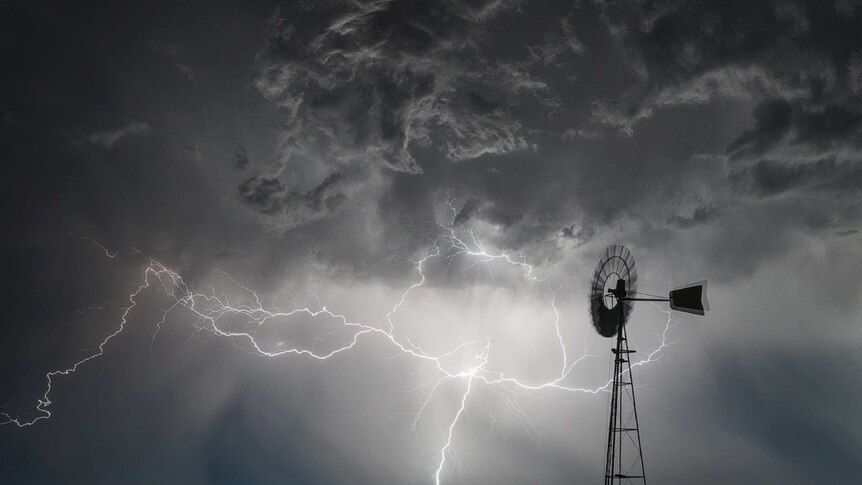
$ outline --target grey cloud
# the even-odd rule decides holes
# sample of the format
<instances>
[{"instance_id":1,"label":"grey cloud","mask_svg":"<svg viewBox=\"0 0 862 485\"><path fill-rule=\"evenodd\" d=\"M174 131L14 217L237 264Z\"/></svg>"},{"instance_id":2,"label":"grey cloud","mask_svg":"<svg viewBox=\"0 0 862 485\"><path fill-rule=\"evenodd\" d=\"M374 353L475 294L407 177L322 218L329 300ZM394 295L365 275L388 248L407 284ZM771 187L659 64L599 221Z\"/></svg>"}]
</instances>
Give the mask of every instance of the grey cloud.
<instances>
[{"instance_id":1,"label":"grey cloud","mask_svg":"<svg viewBox=\"0 0 862 485\"><path fill-rule=\"evenodd\" d=\"M831 161L821 161L814 164L789 167L766 161L760 161L750 170L755 191L763 195L774 195L804 183L808 183L817 178L832 176L835 172L835 164Z\"/></svg>"},{"instance_id":2,"label":"grey cloud","mask_svg":"<svg viewBox=\"0 0 862 485\"><path fill-rule=\"evenodd\" d=\"M585 54L586 49L582 42L577 36L568 16L560 20L566 44L571 50L578 54Z\"/></svg>"},{"instance_id":3,"label":"grey cloud","mask_svg":"<svg viewBox=\"0 0 862 485\"><path fill-rule=\"evenodd\" d=\"M800 190L804 189L825 192L854 194L862 188L862 168L858 162L837 163L834 159L829 158L807 163L795 164L791 165L775 161L761 160L749 168L733 173L732 180L739 186L743 186L745 190L749 190L762 197L771 196L786 192L792 189Z\"/></svg>"},{"instance_id":4,"label":"grey cloud","mask_svg":"<svg viewBox=\"0 0 862 485\"><path fill-rule=\"evenodd\" d=\"M774 145L784 137L790 129L793 111L793 106L785 100L778 99L765 102L757 107L754 111L755 123L755 128L746 131L728 147L728 151L733 155L739 156L742 152L757 155L761 154Z\"/></svg>"},{"instance_id":5,"label":"grey cloud","mask_svg":"<svg viewBox=\"0 0 862 485\"><path fill-rule=\"evenodd\" d=\"M481 206L481 202L478 199L472 198L466 201L456 215L453 221L453 226L460 226L467 222L479 212Z\"/></svg>"},{"instance_id":6,"label":"grey cloud","mask_svg":"<svg viewBox=\"0 0 862 485\"><path fill-rule=\"evenodd\" d=\"M565 54L568 50L578 55L583 55L586 51L584 44L576 34L574 26L572 25L570 16L566 16L560 20L560 29L551 29L545 36L542 43L527 47L532 60L546 66L550 65L554 65L567 60Z\"/></svg>"},{"instance_id":7,"label":"grey cloud","mask_svg":"<svg viewBox=\"0 0 862 485\"><path fill-rule=\"evenodd\" d=\"M489 202L483 202L475 198L469 198L462 206L453 219L453 226L458 227L462 226L474 218L478 218L496 225L507 227L511 226L521 220L523 214L517 213L512 213L502 209Z\"/></svg>"},{"instance_id":8,"label":"grey cloud","mask_svg":"<svg viewBox=\"0 0 862 485\"><path fill-rule=\"evenodd\" d=\"M716 361L710 377L717 382L709 398L717 419L748 439L756 440L776 455L795 472L812 481L828 480L843 481L847 476L840 471L848 467L856 467L861 463L853 440L858 438L858 428L855 424L848 427L834 420L834 416L843 415L850 411L852 405L846 399L830 399L827 389L834 383L847 378L845 366L835 363L823 348L813 349L813 356L802 357L792 349L771 348L769 359L758 358L758 353L749 353L740 349L712 356ZM830 450L828 453L812 453L812 449ZM728 393L718 392L718 389L733 390ZM793 375L794 379L781 379L787 375ZM772 406L773 402L784 402L779 406ZM838 348L846 347L839 343Z\"/></svg>"},{"instance_id":9,"label":"grey cloud","mask_svg":"<svg viewBox=\"0 0 862 485\"><path fill-rule=\"evenodd\" d=\"M574 241L577 246L580 246L587 243L599 232L595 225L586 225L588 226L572 224L563 227L560 234L567 240Z\"/></svg>"},{"instance_id":10,"label":"grey cloud","mask_svg":"<svg viewBox=\"0 0 862 485\"><path fill-rule=\"evenodd\" d=\"M766 97L779 97L783 99L794 99L804 95L806 90L799 87L795 87L776 77L760 66L754 65L749 66L727 65L704 71L686 80L656 88L653 92L639 99L628 99L633 96L624 96L620 99L596 101L592 110L593 120L597 125L612 128L630 137L637 124L654 116L657 111L675 108L704 105L715 100L749 100Z\"/></svg>"},{"instance_id":11,"label":"grey cloud","mask_svg":"<svg viewBox=\"0 0 862 485\"><path fill-rule=\"evenodd\" d=\"M262 301L295 293L300 304L334 304L352 317L377 323L403 290L419 280L409 258L425 255L441 221L463 234L473 228L486 248L526 258L557 292L560 328L574 358L588 342L581 290L606 242L622 242L633 249L651 289L708 277L714 310L704 319L683 318L671 328L667 358L638 369L648 473L666 483L810 483L826 465L839 482L856 463L860 422L836 423L830 416L855 416L841 385L828 385L830 364L815 356L848 354L857 345L861 198L859 2L570 2L443 2L311 0L285 3L272 21L274 5L180 2L165 8L117 3L16 5L0 16L9 66L3 79L3 160L9 160L0 209L12 235L2 243L4 304L0 402L26 409L38 397L46 369L72 361L115 327L117 310L77 314L95 303L128 301L149 255L164 262L206 292L218 268L258 291ZM421 446L405 446L410 428L391 415L414 410L398 390L423 385L377 336L325 363L293 358L251 359L226 340L190 332L194 315L175 311L152 341L166 299L143 294L122 335L107 346L104 358L56 381L52 419L25 430L3 429L1 476L22 482L239 482L428 483L441 428L435 426ZM512 413L485 415L497 398L478 385L454 437L462 472L447 471L445 483L566 483L601 471L602 423L586 426L583 416L606 416L605 400L558 392L519 397L525 415L536 425L538 445L519 428L496 439L486 429ZM506 283L504 273L478 266L466 276L436 260L427 267L428 284L411 295L395 317L400 330L427 320L429 335L446 334L438 316L485 315L489 304L483 292ZM149 120L150 132L95 140L68 143L75 127L123 127L114 120ZM667 317L646 304L639 309L632 337L646 356ZM156 54L148 39L177 39L177 58L194 67L195 83L186 82L168 52ZM588 385L606 379L606 358L586 359L576 367ZM543 332L555 346L552 321L524 316L518 331ZM68 238L69 232L100 240L117 258ZM519 295L549 312L544 287ZM426 416L452 410L445 391ZM800 383L780 380L787 364ZM747 344L733 354L722 343ZM685 439L697 427L703 439Z\"/></svg>"},{"instance_id":12,"label":"grey cloud","mask_svg":"<svg viewBox=\"0 0 862 485\"><path fill-rule=\"evenodd\" d=\"M482 215L485 220L494 224L505 227L510 227L517 223L523 219L523 214L516 212L512 212L493 206L482 211Z\"/></svg>"},{"instance_id":13,"label":"grey cloud","mask_svg":"<svg viewBox=\"0 0 862 485\"><path fill-rule=\"evenodd\" d=\"M232 158L231 163L234 168L238 170L243 170L249 165L250 161L246 149L241 146L236 149Z\"/></svg>"},{"instance_id":14,"label":"grey cloud","mask_svg":"<svg viewBox=\"0 0 862 485\"><path fill-rule=\"evenodd\" d=\"M119 129L95 132L85 137L90 143L100 145L109 148L113 146L120 141L131 136L146 134L150 129L150 125L146 122L132 122Z\"/></svg>"},{"instance_id":15,"label":"grey cloud","mask_svg":"<svg viewBox=\"0 0 862 485\"><path fill-rule=\"evenodd\" d=\"M686 229L705 224L715 219L721 212L718 208L712 205L706 205L704 206L696 207L690 216L686 216L676 215L668 219L668 224L681 229Z\"/></svg>"},{"instance_id":16,"label":"grey cloud","mask_svg":"<svg viewBox=\"0 0 862 485\"><path fill-rule=\"evenodd\" d=\"M435 146L443 149L452 160L473 159L485 154L499 154L528 148L520 121L500 109L488 109L487 100L472 90L470 86L485 83L502 84L510 95L545 89L516 67L487 63L474 45L483 32L482 23L497 13L517 6L518 2L487 2L473 8L456 4L435 7L407 2L370 2L336 10L319 30L298 29L279 17L275 22L268 46L260 56L260 73L255 82L263 95L281 104L294 118L286 130L287 137L308 138L337 163L352 163L358 158L375 160L385 167L409 173L422 172L411 151L414 146ZM441 145L437 140L441 136L448 140Z\"/></svg>"},{"instance_id":17,"label":"grey cloud","mask_svg":"<svg viewBox=\"0 0 862 485\"><path fill-rule=\"evenodd\" d=\"M467 93L468 98L470 105L476 113L484 115L497 109L500 107L500 103L487 99L472 91Z\"/></svg>"},{"instance_id":18,"label":"grey cloud","mask_svg":"<svg viewBox=\"0 0 862 485\"><path fill-rule=\"evenodd\" d=\"M460 112L439 113L438 118L447 128L446 132L453 135L446 144L446 154L448 158L457 161L470 160L486 155L500 155L514 151L527 149L529 145L522 134L519 123L509 116L501 113L492 113L481 115L473 115L459 111Z\"/></svg>"},{"instance_id":19,"label":"grey cloud","mask_svg":"<svg viewBox=\"0 0 862 485\"><path fill-rule=\"evenodd\" d=\"M792 103L785 100L771 100L758 105L754 110L755 128L746 131L727 148L731 158L751 157L764 154L786 138L789 145L805 143L827 148L836 143L853 146L859 144L853 140L859 136L862 123L862 112L849 108L830 104L820 107L806 108L799 103Z\"/></svg>"},{"instance_id":20,"label":"grey cloud","mask_svg":"<svg viewBox=\"0 0 862 485\"><path fill-rule=\"evenodd\" d=\"M239 186L239 195L242 201L262 214L269 215L277 214L282 217L281 222L290 227L323 217L340 206L346 197L342 191L348 179L342 174L336 173L328 176L310 191L303 193L288 190L284 183L277 178L269 178L262 176L250 177Z\"/></svg>"},{"instance_id":21,"label":"grey cloud","mask_svg":"<svg viewBox=\"0 0 862 485\"><path fill-rule=\"evenodd\" d=\"M615 33L623 50L642 80L642 88L631 90L619 99L605 101L603 106L623 105L621 109L599 109L594 116L597 122L628 132L639 122L652 117L656 110L703 102L720 97L757 100L766 97L793 99L806 97L814 91L820 97L845 99L855 77L849 67L860 52L859 42L852 42L861 14L859 4L840 13L831 7L808 8L796 2L707 2L698 2L696 13L684 2L654 2L634 8L614 6L601 2L600 7L609 29Z\"/></svg>"},{"instance_id":22,"label":"grey cloud","mask_svg":"<svg viewBox=\"0 0 862 485\"><path fill-rule=\"evenodd\" d=\"M184 57L181 53L179 47L175 44L165 44L158 42L152 42L151 46L155 51L168 57L173 63L176 69L186 78L191 81L195 80L193 69L187 63L182 60Z\"/></svg>"},{"instance_id":23,"label":"grey cloud","mask_svg":"<svg viewBox=\"0 0 862 485\"><path fill-rule=\"evenodd\" d=\"M286 188L280 180L276 179L270 179L259 177L253 177L248 179L240 185L239 189L240 197L245 201L265 213L273 212L278 204L283 193L286 192Z\"/></svg>"},{"instance_id":24,"label":"grey cloud","mask_svg":"<svg viewBox=\"0 0 862 485\"><path fill-rule=\"evenodd\" d=\"M716 133L709 156L724 168L708 175L694 162L706 153L688 154L689 165L670 172L670 162L655 168L678 181L677 187L665 189L672 200L710 200L711 206L699 207L690 215L680 214L666 219L668 225L679 228L699 227L711 234L709 238L724 239L713 231L741 211L757 212L765 226L791 225L781 231L800 230L816 234L858 220L852 208L859 203L860 114L857 67L862 45L855 41L862 16L862 4L838 5L807 2L652 2L635 6L599 1L595 3L621 60L627 63L630 81L626 89L596 99L591 106L591 119L572 130L572 134L586 133L598 140L635 138L634 146L654 149L645 139L670 135L670 144L685 143L690 130L669 120L712 118L721 109L723 115L711 119L725 132ZM754 267L769 258L769 251L789 251L791 244L761 244L763 226L736 226L735 232L752 249L745 255L745 266ZM664 244L676 237L654 227L640 233L646 244ZM749 269L742 265L727 265L723 279L745 275ZM751 110L752 126L734 131L731 125L745 119L746 111ZM718 247L709 257L717 267L729 259ZM633 182L627 192L631 194L639 186ZM714 184L706 190L696 188L700 184Z\"/></svg>"},{"instance_id":25,"label":"grey cloud","mask_svg":"<svg viewBox=\"0 0 862 485\"><path fill-rule=\"evenodd\" d=\"M545 128L546 118L530 119L524 117L537 109L552 112L560 110L559 97L537 73L536 61L530 59L529 49L518 39L493 30L493 24L501 14L517 12L520 2L490 2L467 7L460 4L435 5L410 2L370 2L345 5L325 4L315 22L302 25L291 23L288 12L276 13L265 49L258 56L255 86L264 97L280 106L285 116L275 170L280 171L311 162L322 173L336 173L352 166L413 176L427 172L428 158L440 153L450 162L474 162L536 150L536 128ZM483 216L504 225L513 225L521 211L493 203ZM501 37L521 55L502 63L486 47ZM554 40L562 45L563 27L554 30ZM275 210L267 214L277 220L281 213Z\"/></svg>"},{"instance_id":26,"label":"grey cloud","mask_svg":"<svg viewBox=\"0 0 862 485\"><path fill-rule=\"evenodd\" d=\"M197 161L201 161L205 158L202 150L200 146L196 143L193 144L187 144L183 146L183 151L189 155L193 160Z\"/></svg>"},{"instance_id":27,"label":"grey cloud","mask_svg":"<svg viewBox=\"0 0 862 485\"><path fill-rule=\"evenodd\" d=\"M827 168L774 170L774 162L803 167L831 157L852 176L856 106L848 98L853 70L840 68L856 59L848 43L850 18L788 6L702 3L694 20L678 2L659 2L645 8L582 4L560 16L563 20L529 39L511 43L492 24L510 22L505 9L482 21L455 6L433 8L408 2L369 2L346 7L330 2L310 25L291 24L286 11L276 17L267 46L259 55L255 83L262 96L280 105L286 115L276 170L287 172L311 159L323 173L338 173L344 166L374 166L394 173L382 177L394 186L379 207L384 220L428 220L431 205L449 191L464 202L456 221L483 220L502 227L495 242L511 249L565 247L559 242L590 240L597 235L560 230L576 219L585 227L606 229L641 206L648 192L666 191L672 199L703 182L730 190L694 200L712 200L711 205L694 208L693 213L658 218L674 228L707 227L719 219L719 206L753 204L770 194L838 190L855 179L812 173ZM589 82L572 87L599 61L594 57L622 59L639 72L599 87L617 96L571 95L581 87L597 88ZM726 134L716 135L692 127L686 118L708 116L725 103L742 107L734 116L753 105L754 126L745 131L715 117ZM696 154L731 161L732 168L716 181L700 181L690 161ZM629 167L614 196L601 184L624 166ZM592 31L584 19L597 11L609 33L606 38ZM574 60L590 57L584 72L566 70ZM812 55L805 46L810 36L825 36ZM581 122L561 123L556 118L578 112ZM730 200L740 194L754 194L756 198ZM830 22L835 23L834 37L828 35ZM281 217L281 211L269 211L268 217ZM835 57L824 53L840 46ZM416 192L408 196L398 185Z\"/></svg>"},{"instance_id":28,"label":"grey cloud","mask_svg":"<svg viewBox=\"0 0 862 485\"><path fill-rule=\"evenodd\" d=\"M823 144L838 140L847 140L856 135L860 134L859 128L862 127L862 108L857 104L855 109L828 103L825 107L814 110L806 110L801 113L797 122L798 142L806 142L818 144ZM862 142L862 137L856 139Z\"/></svg>"}]
</instances>

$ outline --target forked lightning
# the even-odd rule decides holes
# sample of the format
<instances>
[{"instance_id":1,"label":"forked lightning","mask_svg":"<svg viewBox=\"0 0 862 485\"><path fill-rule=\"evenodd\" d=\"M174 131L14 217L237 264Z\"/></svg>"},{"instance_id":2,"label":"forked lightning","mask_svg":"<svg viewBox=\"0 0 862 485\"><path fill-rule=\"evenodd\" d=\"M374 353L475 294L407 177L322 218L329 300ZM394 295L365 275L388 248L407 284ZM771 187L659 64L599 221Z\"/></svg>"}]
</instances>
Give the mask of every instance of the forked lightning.
<instances>
[{"instance_id":1,"label":"forked lightning","mask_svg":"<svg viewBox=\"0 0 862 485\"><path fill-rule=\"evenodd\" d=\"M397 302L385 316L385 327L357 322L322 305L316 309L295 306L288 311L264 307L257 293L232 279L238 290L250 296L241 303L233 303L225 296L197 291L176 272L152 258L143 273L143 281L129 296L116 329L102 340L95 352L64 369L53 370L47 373L45 391L35 407L35 417L27 419L0 412L4 420L0 424L26 427L51 417L51 394L54 378L75 373L81 366L103 355L106 345L124 330L141 294L152 287L160 287L172 302L157 324L157 332L169 314L178 307L188 310L196 317L195 327L221 337L228 337L245 344L249 351L272 358L293 354L320 360L332 358L343 352L357 348L362 341L374 337L382 339L404 356L428 363L440 375L418 410L414 414L413 431L443 381L458 380L464 382L458 409L441 433L436 465L429 478L438 485L442 482L454 455L454 442L459 423L464 419L472 391L479 385L488 386L494 392L504 395L509 405L525 420L525 413L516 407L515 392L546 390L595 394L607 391L612 381L595 388L573 386L566 382L576 364L591 355L587 352L575 359L570 359L560 326L560 315L556 306L556 295L549 281L535 277L534 267L521 258L488 250L476 237L472 230L466 231L467 237L460 237L452 225L437 223L441 230L431 241L430 248L423 257L412 261L417 280L404 290ZM395 317L412 292L426 284L426 263L435 258L449 258L464 256L470 259L469 268L497 261L519 268L526 280L546 286L552 308L560 362L558 374L546 382L527 382L487 367L492 343L490 339L463 342L445 353L437 355L425 351L396 331ZM255 330L271 319L291 316L324 317L333 319L339 324L338 331L348 332L349 337L345 343L325 352L299 347L268 349L256 337ZM472 364L454 370L442 362L447 357L473 349ZM667 334L671 325L670 312L659 346L633 367L657 360L661 351L667 346ZM224 323L239 318L251 323L249 330L237 330ZM116 256L95 240L75 236L104 251L107 258ZM457 211L451 202L446 202L454 215Z\"/></svg>"}]
</instances>

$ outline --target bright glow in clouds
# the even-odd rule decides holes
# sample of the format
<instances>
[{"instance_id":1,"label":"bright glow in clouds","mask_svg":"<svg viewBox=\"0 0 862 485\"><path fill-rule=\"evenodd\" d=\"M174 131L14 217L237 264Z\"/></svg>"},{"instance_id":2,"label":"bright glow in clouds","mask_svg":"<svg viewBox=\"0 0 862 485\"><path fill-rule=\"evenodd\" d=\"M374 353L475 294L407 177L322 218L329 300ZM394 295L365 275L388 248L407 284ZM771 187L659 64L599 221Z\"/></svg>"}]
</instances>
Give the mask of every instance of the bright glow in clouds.
<instances>
[{"instance_id":1,"label":"bright glow in clouds","mask_svg":"<svg viewBox=\"0 0 862 485\"><path fill-rule=\"evenodd\" d=\"M66 368L48 372L46 389L35 408L35 417L26 418L2 412L4 423L25 427L51 417L51 391L55 377L71 375L83 365L100 357L111 340L123 331L141 295L147 291L161 291L169 300L169 306L157 323L154 341L170 313L183 310L191 313L196 329L233 340L239 348L271 359L298 356L319 360L334 359L344 352L361 351L365 342L376 340L391 348L395 357L414 360L428 369L428 380L405 392L417 398L418 407L391 416L409 420L413 436L419 438L420 426L444 388L458 388L456 402L434 414L448 412L444 425L435 431L436 467L428 472L429 483L441 484L458 460L455 451L459 426L466 418L471 396L480 385L502 399L530 434L533 430L529 419L518 403L519 394L536 391L599 394L608 390L611 380L598 387L585 387L573 382L572 370L586 357L598 355L586 349L568 349L554 290L549 281L538 277L536 269L521 258L486 247L471 229L461 231L448 224L438 223L439 232L431 238L426 253L410 259L414 273L413 282L398 295L382 316L357 319L335 308L344 306L344 298L328 303L317 298L314 306L301 306L291 294L283 293L271 303L264 302L257 292L225 274L233 293L211 289L201 291L188 284L181 275L156 260L150 260L139 286L130 294L117 328L103 339L95 352ZM467 289L434 288L433 295L416 296L432 287L431 274L457 278L477 278L488 283L470 285ZM664 347L671 322L669 315L659 346L632 367L655 361ZM465 291L476 305L458 305ZM420 308L405 316L405 307L415 301ZM89 238L109 257L116 256ZM454 218L456 209L448 204ZM540 361L530 356L543 355Z\"/></svg>"}]
</instances>

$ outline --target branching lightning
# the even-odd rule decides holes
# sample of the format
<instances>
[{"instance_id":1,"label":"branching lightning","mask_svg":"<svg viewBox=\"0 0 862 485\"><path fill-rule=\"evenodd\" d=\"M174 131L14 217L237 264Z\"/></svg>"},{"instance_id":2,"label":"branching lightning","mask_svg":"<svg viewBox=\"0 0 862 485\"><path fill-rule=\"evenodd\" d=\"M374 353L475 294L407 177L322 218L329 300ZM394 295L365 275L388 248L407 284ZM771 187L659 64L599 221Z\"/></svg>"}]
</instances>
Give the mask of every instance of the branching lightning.
<instances>
[{"instance_id":1,"label":"branching lightning","mask_svg":"<svg viewBox=\"0 0 862 485\"><path fill-rule=\"evenodd\" d=\"M560 315L556 303L556 295L549 281L536 277L534 267L521 258L487 249L470 228L462 238L454 226L437 222L440 232L431 239L429 250L420 259L410 259L417 278L400 295L380 326L355 321L322 305L316 308L298 306L294 300L292 309L282 311L274 305L270 308L264 306L256 292L228 276L243 297L231 299L212 290L206 293L197 290L183 280L181 275L156 260L150 259L144 271L142 282L129 296L127 305L118 307L121 313L117 328L102 340L95 352L66 368L46 372L46 388L35 408L35 417L25 419L0 411L0 425L12 424L24 428L51 417L51 393L55 377L72 375L83 365L102 356L108 343L124 330L141 294L150 288L160 288L171 302L156 325L153 341L169 314L180 308L187 310L195 317L194 327L220 337L232 338L241 348L261 356L271 358L293 355L325 360L359 347L364 340L376 337L393 347L398 354L427 363L438 375L437 380L408 391L408 395L430 388L417 411L398 414L412 416L411 429L418 439L418 425L440 387L448 381L460 381L463 386L457 410L440 433L436 464L430 477L436 485L440 484L456 459L454 452L458 426L467 415L476 386L486 386L492 393L503 396L507 404L530 430L532 425L517 403L517 394L543 390L595 394L608 391L613 379L597 388L579 387L567 382L577 363L594 356L586 346L583 354L574 359L570 357L560 325ZM498 262L520 269L524 278L547 289L551 306L560 362L558 374L544 382L529 382L488 367L492 343L490 338L463 342L446 352L436 355L422 349L401 332L397 332L396 316L415 290L426 284L426 264L434 258L453 258L457 256L466 257L470 262L465 270L485 264L493 277L490 262ZM339 328L320 338L325 339L337 332L347 332L347 341L326 351L280 343L273 350L257 337L257 330L271 320L292 316L319 317L333 319ZM661 351L667 347L667 334L672 325L669 313L659 346L639 362L632 363L632 368L659 360ZM456 370L444 362L446 358L472 349L472 363ZM73 236L101 249L110 259L116 256L95 240ZM454 216L457 212L451 201L446 201ZM235 321L246 322L245 328L236 328Z\"/></svg>"}]
</instances>

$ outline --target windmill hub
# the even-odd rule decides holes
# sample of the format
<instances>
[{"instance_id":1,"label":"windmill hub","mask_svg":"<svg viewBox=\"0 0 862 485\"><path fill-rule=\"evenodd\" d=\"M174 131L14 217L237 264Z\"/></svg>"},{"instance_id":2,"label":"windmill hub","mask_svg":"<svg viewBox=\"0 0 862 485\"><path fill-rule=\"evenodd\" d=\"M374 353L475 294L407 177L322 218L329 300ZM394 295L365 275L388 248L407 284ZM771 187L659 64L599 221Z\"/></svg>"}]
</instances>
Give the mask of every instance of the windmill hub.
<instances>
[{"instance_id":1,"label":"windmill hub","mask_svg":"<svg viewBox=\"0 0 862 485\"><path fill-rule=\"evenodd\" d=\"M604 304L608 309L612 309L618 304L618 296L614 292L619 281L623 281L617 273L611 273L607 278L604 285Z\"/></svg>"},{"instance_id":2,"label":"windmill hub","mask_svg":"<svg viewBox=\"0 0 862 485\"><path fill-rule=\"evenodd\" d=\"M608 290L609 294L616 300L622 300L626 299L628 294L626 290L626 281L623 279L617 279L613 287Z\"/></svg>"}]
</instances>

